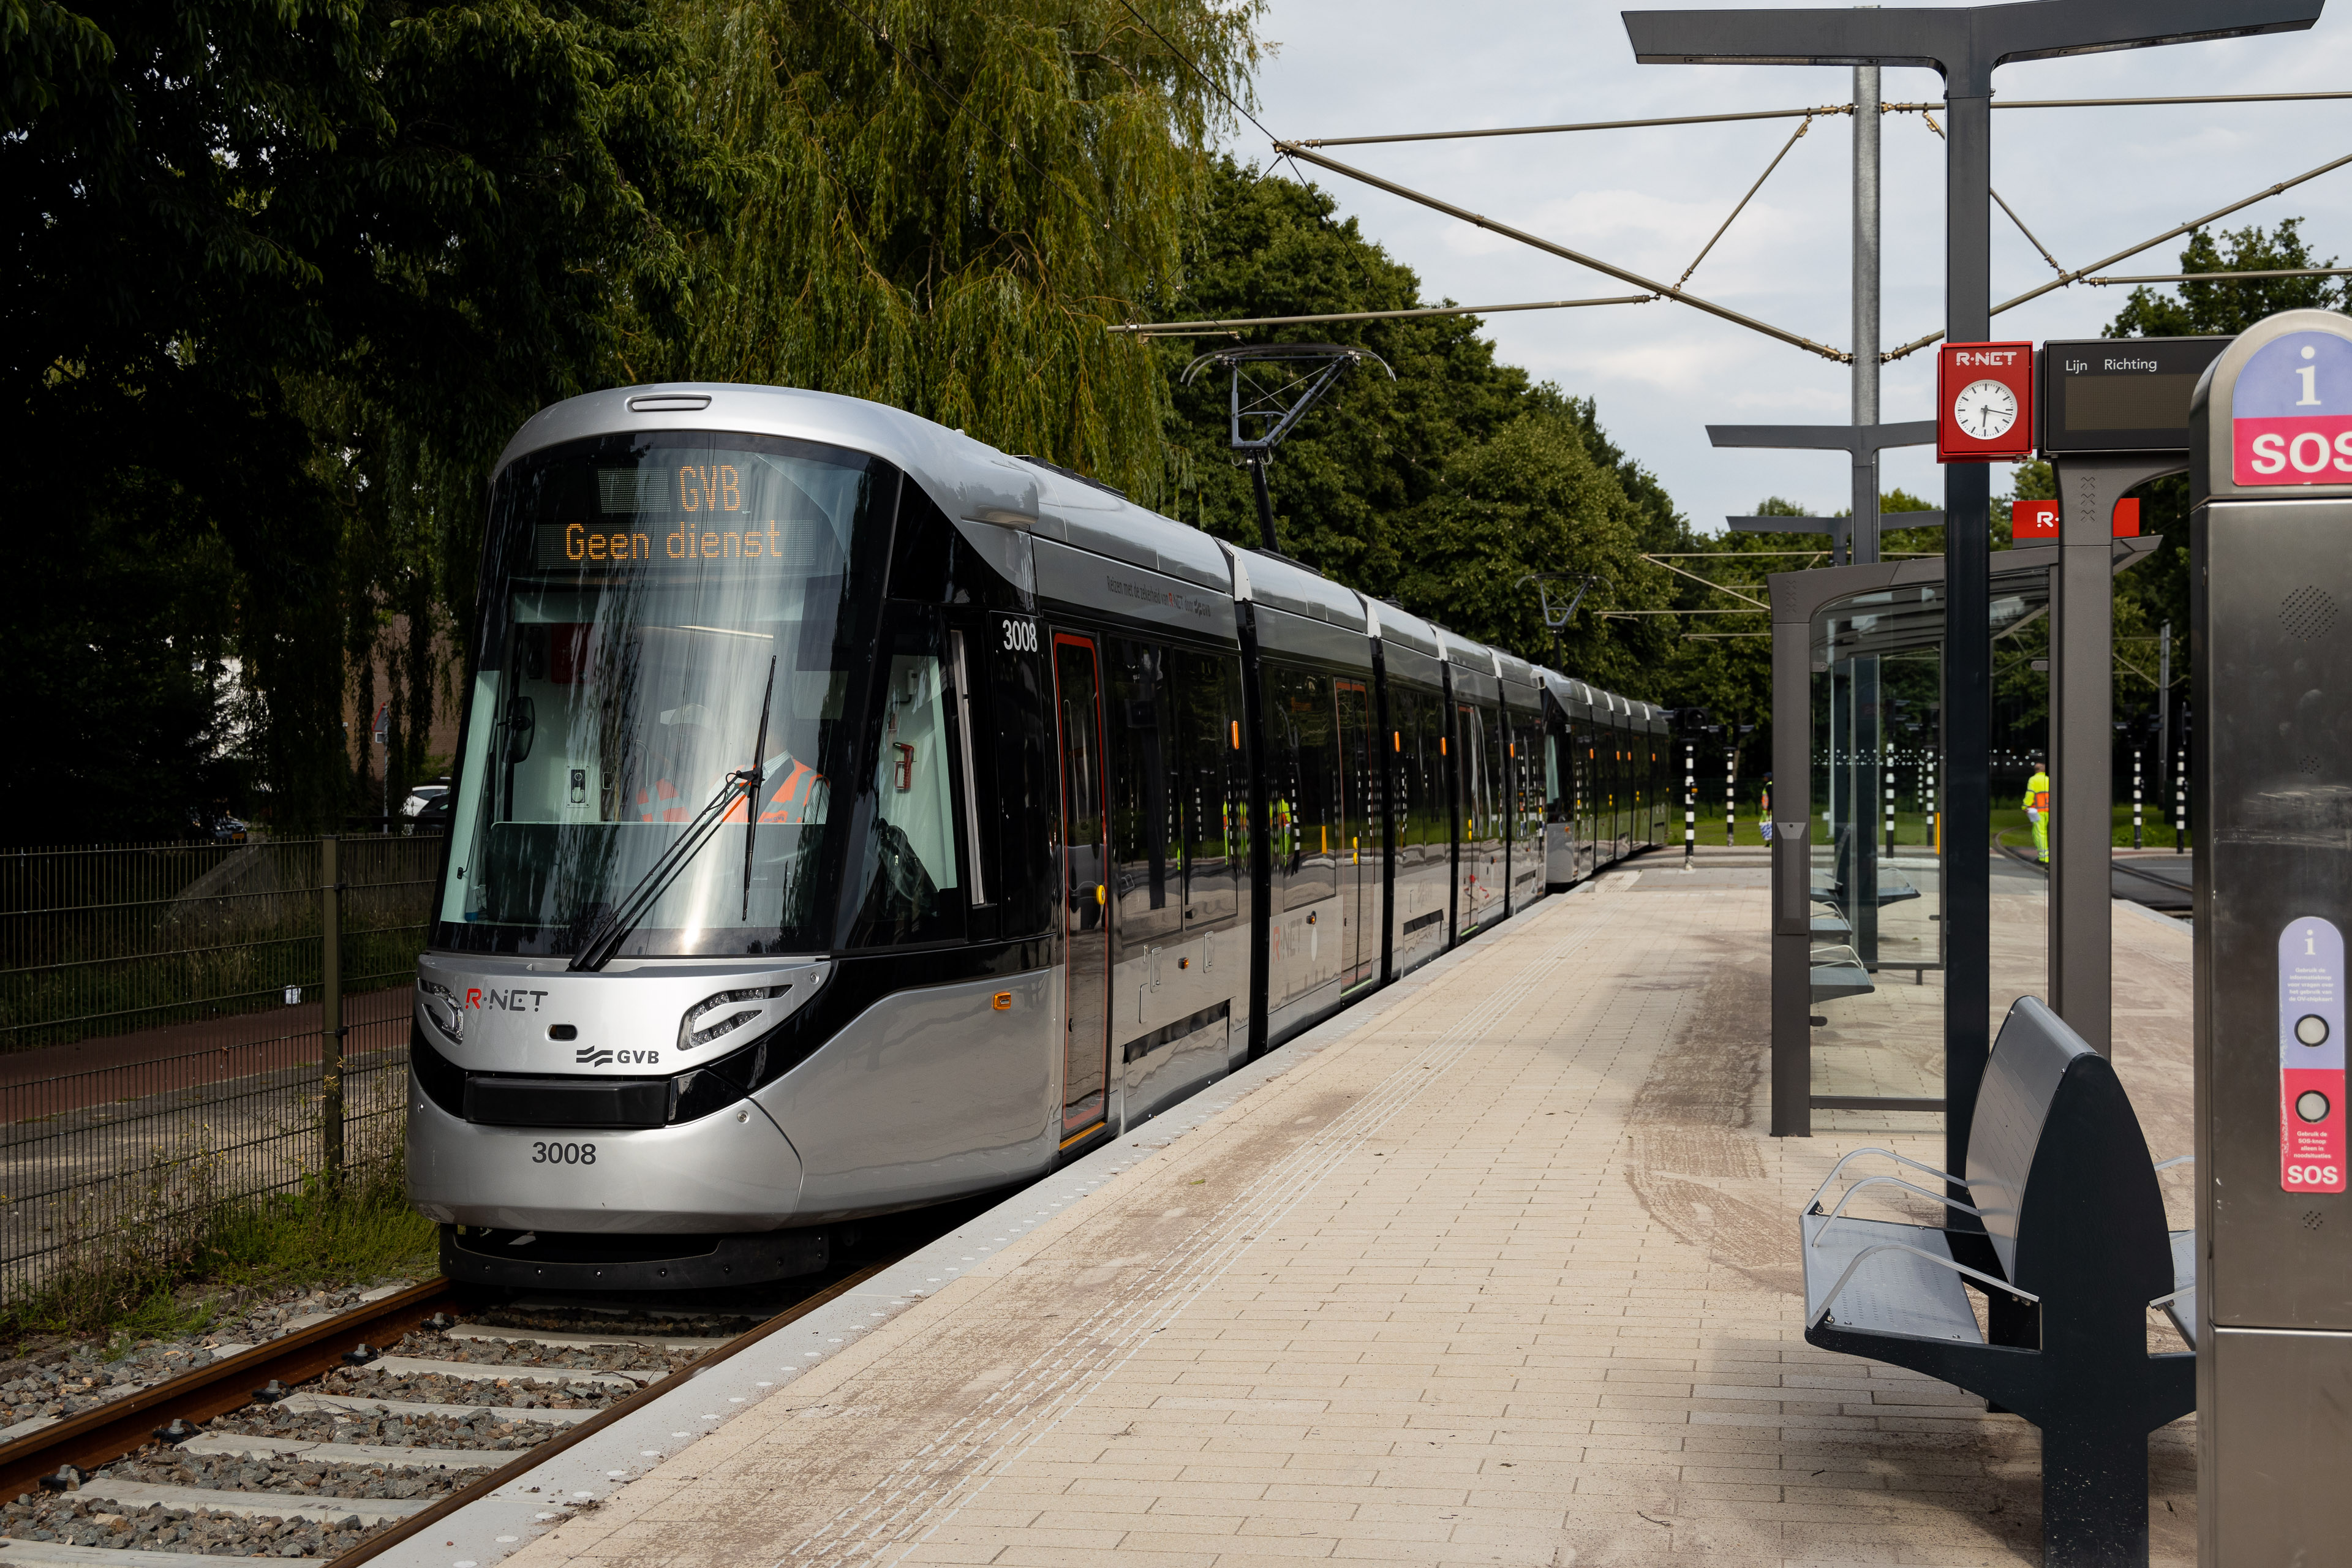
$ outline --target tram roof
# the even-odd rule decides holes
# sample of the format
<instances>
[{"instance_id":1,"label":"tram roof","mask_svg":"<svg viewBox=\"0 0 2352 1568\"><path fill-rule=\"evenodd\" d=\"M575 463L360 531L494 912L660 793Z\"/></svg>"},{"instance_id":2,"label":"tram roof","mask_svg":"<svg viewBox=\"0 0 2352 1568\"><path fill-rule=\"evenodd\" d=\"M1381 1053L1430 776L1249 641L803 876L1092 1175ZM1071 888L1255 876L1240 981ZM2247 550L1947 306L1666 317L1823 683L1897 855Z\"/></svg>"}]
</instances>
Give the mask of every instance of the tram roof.
<instances>
[{"instance_id":1,"label":"tram roof","mask_svg":"<svg viewBox=\"0 0 2352 1568\"><path fill-rule=\"evenodd\" d=\"M869 400L804 389L746 384L677 382L610 389L570 398L540 410L509 440L498 468L532 452L577 439L658 429L774 436L814 441L872 454L898 467L951 517L1013 528L1231 595L1236 588L1233 571L1214 537L1066 472L1006 453L932 420ZM1253 601L1361 634L1369 629L1368 600L1302 563L1262 551L1245 551L1242 563ZM1472 670L1531 684L1538 679L1534 666L1383 602L1376 611L1382 635Z\"/></svg>"},{"instance_id":2,"label":"tram roof","mask_svg":"<svg viewBox=\"0 0 2352 1568\"><path fill-rule=\"evenodd\" d=\"M1440 656L1439 634L1433 624L1386 600L1377 602L1376 613L1382 638L1436 658Z\"/></svg>"},{"instance_id":3,"label":"tram roof","mask_svg":"<svg viewBox=\"0 0 2352 1568\"><path fill-rule=\"evenodd\" d=\"M1357 593L1286 557L1258 550L1243 552L1250 597L1255 603L1362 633L1369 629L1365 602Z\"/></svg>"},{"instance_id":4,"label":"tram roof","mask_svg":"<svg viewBox=\"0 0 2352 1568\"><path fill-rule=\"evenodd\" d=\"M1507 651L1498 649L1495 651L1501 678L1522 687L1531 687L1537 683L1536 666Z\"/></svg>"},{"instance_id":5,"label":"tram roof","mask_svg":"<svg viewBox=\"0 0 2352 1568\"><path fill-rule=\"evenodd\" d=\"M546 407L526 421L501 453L499 468L541 448L582 438L658 429L778 436L837 446L879 457L908 474L950 517L1017 528L1228 594L1233 577L1213 537L1100 488L1010 455L927 418L867 400L797 388L751 384L692 382L638 385L583 395Z\"/></svg>"}]
</instances>

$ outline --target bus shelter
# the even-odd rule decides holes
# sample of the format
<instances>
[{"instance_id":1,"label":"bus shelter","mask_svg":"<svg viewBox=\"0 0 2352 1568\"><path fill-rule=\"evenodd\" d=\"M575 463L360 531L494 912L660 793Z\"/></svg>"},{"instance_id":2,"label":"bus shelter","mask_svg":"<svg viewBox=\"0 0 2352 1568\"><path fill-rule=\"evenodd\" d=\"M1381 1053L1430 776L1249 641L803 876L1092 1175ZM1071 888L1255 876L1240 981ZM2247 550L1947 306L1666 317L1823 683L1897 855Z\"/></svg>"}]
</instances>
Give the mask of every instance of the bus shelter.
<instances>
[{"instance_id":1,"label":"bus shelter","mask_svg":"<svg viewBox=\"0 0 2352 1568\"><path fill-rule=\"evenodd\" d=\"M1943 1111L1939 1087L1935 1093L1875 1092L1869 1083L1841 1083L1824 1094L1816 1086L1816 1029L1827 1026L1818 1007L1841 1001L1838 1037L1906 1042L1913 1061L1941 1034L1941 992L1924 984L1944 963L1943 856L1990 852L1989 845L1958 846L1935 834L1943 752L1941 683L1947 627L1942 556L1769 575L1773 626L1771 1126L1775 1136L1810 1136L1813 1110ZM1995 552L1984 637L2000 641L2048 614L2059 547L2049 544ZM1890 843L1897 786L1916 803L1926 842ZM2119 573L2151 556L2164 542L2153 536L2115 539L2113 569Z\"/></svg>"}]
</instances>

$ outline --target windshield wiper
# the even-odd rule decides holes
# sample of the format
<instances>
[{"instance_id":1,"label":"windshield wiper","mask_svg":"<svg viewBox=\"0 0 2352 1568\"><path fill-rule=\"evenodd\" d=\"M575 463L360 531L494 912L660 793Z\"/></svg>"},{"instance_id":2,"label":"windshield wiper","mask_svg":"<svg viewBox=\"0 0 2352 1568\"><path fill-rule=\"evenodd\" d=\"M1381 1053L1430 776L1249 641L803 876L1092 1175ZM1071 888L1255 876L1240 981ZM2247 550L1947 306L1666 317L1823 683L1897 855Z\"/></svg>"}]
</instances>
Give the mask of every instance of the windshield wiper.
<instances>
[{"instance_id":1,"label":"windshield wiper","mask_svg":"<svg viewBox=\"0 0 2352 1568\"><path fill-rule=\"evenodd\" d=\"M773 687L776 658L772 655L748 780L747 828L743 864L741 921L749 923L749 900L753 868L753 847L761 810L761 791L764 776L765 737L767 733Z\"/></svg>"},{"instance_id":2,"label":"windshield wiper","mask_svg":"<svg viewBox=\"0 0 2352 1568\"><path fill-rule=\"evenodd\" d=\"M751 767L730 773L711 800L688 823L685 831L591 931L566 968L572 972L600 972L617 952L621 944L652 910L685 866L711 839L738 797L748 801L747 818L756 818L758 791L763 777L762 756L768 717L768 699L764 698L758 742ZM748 920L749 832L747 826L745 908ZM772 696L774 663L772 657L769 688Z\"/></svg>"}]
</instances>

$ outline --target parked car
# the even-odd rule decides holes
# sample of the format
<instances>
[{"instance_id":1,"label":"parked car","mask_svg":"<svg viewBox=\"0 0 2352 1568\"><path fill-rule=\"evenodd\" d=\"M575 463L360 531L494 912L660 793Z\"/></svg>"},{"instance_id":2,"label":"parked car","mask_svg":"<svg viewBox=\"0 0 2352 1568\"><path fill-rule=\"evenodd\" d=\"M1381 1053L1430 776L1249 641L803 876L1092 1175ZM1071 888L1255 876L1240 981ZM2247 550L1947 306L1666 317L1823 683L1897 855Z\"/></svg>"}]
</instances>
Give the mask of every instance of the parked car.
<instances>
[{"instance_id":1,"label":"parked car","mask_svg":"<svg viewBox=\"0 0 2352 1568\"><path fill-rule=\"evenodd\" d=\"M412 835L420 831L430 833L445 833L448 831L452 808L452 800L445 786L439 794L425 803L411 820L403 824L402 830L404 835Z\"/></svg>"},{"instance_id":2,"label":"parked car","mask_svg":"<svg viewBox=\"0 0 2352 1568\"><path fill-rule=\"evenodd\" d=\"M400 808L400 815L412 818L419 816L430 804L447 795L450 785L446 777L438 780L415 785L404 799Z\"/></svg>"},{"instance_id":3,"label":"parked car","mask_svg":"<svg viewBox=\"0 0 2352 1568\"><path fill-rule=\"evenodd\" d=\"M246 822L230 815L224 809L206 810L192 806L186 811L186 826L189 837L226 843L242 843L247 840L248 829Z\"/></svg>"}]
</instances>

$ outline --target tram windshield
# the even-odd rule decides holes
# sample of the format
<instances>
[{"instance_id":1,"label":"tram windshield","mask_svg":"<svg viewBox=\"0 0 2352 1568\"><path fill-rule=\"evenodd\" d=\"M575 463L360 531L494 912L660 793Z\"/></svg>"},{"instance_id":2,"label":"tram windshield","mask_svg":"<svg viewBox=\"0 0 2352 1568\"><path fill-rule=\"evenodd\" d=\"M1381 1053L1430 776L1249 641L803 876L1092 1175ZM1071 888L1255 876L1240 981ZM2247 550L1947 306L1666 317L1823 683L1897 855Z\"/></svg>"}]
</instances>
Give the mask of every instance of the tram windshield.
<instances>
[{"instance_id":1,"label":"tram windshield","mask_svg":"<svg viewBox=\"0 0 2352 1568\"><path fill-rule=\"evenodd\" d=\"M720 825L673 873L617 947L622 956L723 956L879 945L945 936L957 868L942 662L928 638L889 634L878 612L895 472L868 457L805 442L666 431L572 443L510 466L492 497L482 627L436 944L474 951L569 955L637 895L650 870L713 810Z\"/></svg>"}]
</instances>

